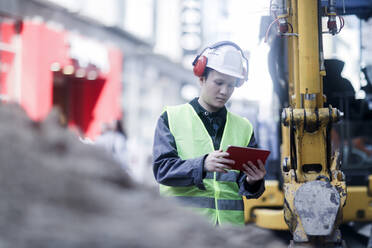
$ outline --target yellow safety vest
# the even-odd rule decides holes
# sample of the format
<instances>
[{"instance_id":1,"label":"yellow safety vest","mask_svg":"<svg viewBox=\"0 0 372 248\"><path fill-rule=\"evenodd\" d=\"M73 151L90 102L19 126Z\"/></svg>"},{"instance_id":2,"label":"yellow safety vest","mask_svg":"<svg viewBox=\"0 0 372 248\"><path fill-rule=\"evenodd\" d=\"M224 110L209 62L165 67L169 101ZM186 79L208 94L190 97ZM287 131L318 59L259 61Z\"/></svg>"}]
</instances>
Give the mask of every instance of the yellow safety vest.
<instances>
[{"instance_id":1,"label":"yellow safety vest","mask_svg":"<svg viewBox=\"0 0 372 248\"><path fill-rule=\"evenodd\" d=\"M244 225L244 207L242 197L239 193L237 181L240 172L235 170L230 170L228 173L208 172L203 181L206 190L202 190L195 186L180 186L182 187L160 185L160 193L165 196L170 196L182 199L186 204L191 206L208 217L215 224L221 224L228 223L240 225ZM214 151L213 142L201 119L190 104L184 104L176 106L166 107L170 131L174 137L179 157L184 160L199 157ZM227 112L226 122L223 135L221 140L220 149L225 150L228 145L244 146L248 146L253 130L251 123L246 119L231 113Z\"/></svg>"}]
</instances>

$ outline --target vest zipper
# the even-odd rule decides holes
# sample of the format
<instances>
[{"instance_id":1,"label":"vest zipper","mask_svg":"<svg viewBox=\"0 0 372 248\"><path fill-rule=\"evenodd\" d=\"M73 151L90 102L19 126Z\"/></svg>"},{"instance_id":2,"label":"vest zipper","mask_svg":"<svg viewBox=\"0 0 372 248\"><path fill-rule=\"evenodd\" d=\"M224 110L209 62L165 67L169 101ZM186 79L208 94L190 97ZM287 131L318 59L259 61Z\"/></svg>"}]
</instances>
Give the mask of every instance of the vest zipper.
<instances>
[{"instance_id":1,"label":"vest zipper","mask_svg":"<svg viewBox=\"0 0 372 248\"><path fill-rule=\"evenodd\" d=\"M216 220L216 225L219 225L221 222L220 218L218 205L218 201L220 194L220 189L218 184L216 180L216 176L217 172L214 172L214 178L213 183L215 192L214 197L215 195L215 201L216 217L217 217Z\"/></svg>"}]
</instances>

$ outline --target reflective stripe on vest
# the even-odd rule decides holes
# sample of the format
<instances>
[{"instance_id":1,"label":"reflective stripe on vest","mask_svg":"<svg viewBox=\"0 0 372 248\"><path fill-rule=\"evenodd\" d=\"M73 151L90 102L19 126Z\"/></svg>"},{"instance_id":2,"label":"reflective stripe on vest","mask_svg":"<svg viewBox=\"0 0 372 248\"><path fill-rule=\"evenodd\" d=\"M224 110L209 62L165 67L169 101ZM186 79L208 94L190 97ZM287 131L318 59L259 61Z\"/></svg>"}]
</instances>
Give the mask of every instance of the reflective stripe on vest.
<instances>
[{"instance_id":1,"label":"reflective stripe on vest","mask_svg":"<svg viewBox=\"0 0 372 248\"><path fill-rule=\"evenodd\" d=\"M175 187L160 185L160 191L162 195L171 196L176 197L203 214L207 216L215 224L231 223L240 225L244 225L244 212L242 196L238 194L239 190L237 182L239 171L231 170L228 173L208 172L202 182L207 190L201 190L195 186ZM199 157L214 151L213 142L200 118L190 104L184 104L166 108L170 130L175 139L177 149L179 157L184 160ZM221 140L220 149L226 150L228 145L247 146L251 137L253 131L252 126L248 120L228 112L227 113L226 122L223 135Z\"/></svg>"}]
</instances>

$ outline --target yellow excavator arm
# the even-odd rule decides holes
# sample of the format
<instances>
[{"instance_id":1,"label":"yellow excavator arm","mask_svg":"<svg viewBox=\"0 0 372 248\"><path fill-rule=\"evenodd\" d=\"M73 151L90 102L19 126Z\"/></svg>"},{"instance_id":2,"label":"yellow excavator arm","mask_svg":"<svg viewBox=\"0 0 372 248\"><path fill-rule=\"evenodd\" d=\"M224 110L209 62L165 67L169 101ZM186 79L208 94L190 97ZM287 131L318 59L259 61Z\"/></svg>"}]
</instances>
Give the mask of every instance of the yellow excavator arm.
<instances>
[{"instance_id":1,"label":"yellow excavator arm","mask_svg":"<svg viewBox=\"0 0 372 248\"><path fill-rule=\"evenodd\" d=\"M312 247L337 247L343 244L338 226L342 221L342 209L345 204L347 194L344 174L340 170L338 153L331 155L330 130L333 124L339 121L342 116L340 111L330 106L324 107L325 97L323 93L322 78L325 74L324 66L321 48L321 19L317 0L288 0L281 1L280 12L276 20L282 33L288 36L289 106L282 111L282 133L283 141L281 149L281 154L283 182L283 198L278 192L279 186L269 182L266 184L267 190L263 196L256 203L246 204L246 221L253 217L257 224L274 229L285 229L284 221L293 235L290 247L298 247L305 245ZM282 204L284 212L279 209L273 209L272 198L278 205ZM261 208L249 209L260 204ZM263 207L266 203L271 209ZM267 224L271 218L272 225Z\"/></svg>"}]
</instances>

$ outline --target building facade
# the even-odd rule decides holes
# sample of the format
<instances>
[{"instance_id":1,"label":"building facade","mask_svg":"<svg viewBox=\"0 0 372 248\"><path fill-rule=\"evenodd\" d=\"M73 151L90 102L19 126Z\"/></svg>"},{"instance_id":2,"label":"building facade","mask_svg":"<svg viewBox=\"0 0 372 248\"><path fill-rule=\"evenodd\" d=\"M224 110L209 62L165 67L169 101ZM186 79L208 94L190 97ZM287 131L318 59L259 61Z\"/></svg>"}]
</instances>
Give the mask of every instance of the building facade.
<instances>
[{"instance_id":1,"label":"building facade","mask_svg":"<svg viewBox=\"0 0 372 248\"><path fill-rule=\"evenodd\" d=\"M100 134L102 124L117 119L122 119L127 133L132 156L130 161L138 170L137 174L141 175L143 170L148 170L151 153L153 134L157 119L165 105L182 103L181 88L185 85L195 84L196 80L189 69L185 69L176 55L162 55L154 49L156 37L155 13L156 1L144 0L147 7L134 18L131 10L133 1L104 1L78 1L26 0L0 0L0 98L2 102L17 102L24 108L31 119L42 122L54 107L59 110L61 123L78 131L80 135L94 140ZM137 24L147 26L140 32L133 32L136 18L141 21L141 15L148 15L150 10L154 15L144 23Z\"/></svg>"}]
</instances>

